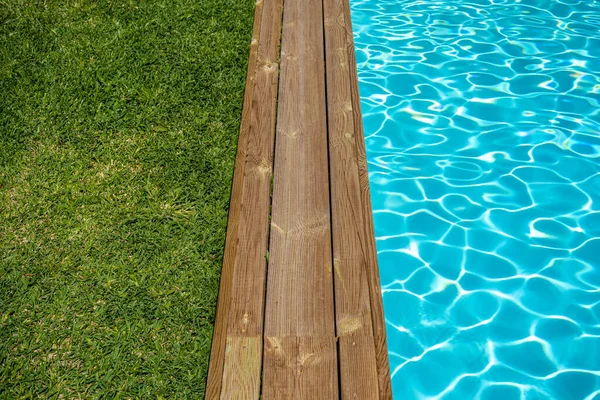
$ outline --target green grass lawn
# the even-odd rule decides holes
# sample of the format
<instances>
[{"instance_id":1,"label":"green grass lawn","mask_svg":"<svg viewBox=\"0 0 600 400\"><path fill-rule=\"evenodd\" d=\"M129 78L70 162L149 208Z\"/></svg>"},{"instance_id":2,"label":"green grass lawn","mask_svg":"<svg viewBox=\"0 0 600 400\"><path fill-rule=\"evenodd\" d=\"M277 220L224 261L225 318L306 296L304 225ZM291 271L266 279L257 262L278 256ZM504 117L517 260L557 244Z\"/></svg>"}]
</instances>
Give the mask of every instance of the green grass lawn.
<instances>
[{"instance_id":1,"label":"green grass lawn","mask_svg":"<svg viewBox=\"0 0 600 400\"><path fill-rule=\"evenodd\" d=\"M201 398L204 393L230 192L255 0L0 0L0 398Z\"/></svg>"}]
</instances>

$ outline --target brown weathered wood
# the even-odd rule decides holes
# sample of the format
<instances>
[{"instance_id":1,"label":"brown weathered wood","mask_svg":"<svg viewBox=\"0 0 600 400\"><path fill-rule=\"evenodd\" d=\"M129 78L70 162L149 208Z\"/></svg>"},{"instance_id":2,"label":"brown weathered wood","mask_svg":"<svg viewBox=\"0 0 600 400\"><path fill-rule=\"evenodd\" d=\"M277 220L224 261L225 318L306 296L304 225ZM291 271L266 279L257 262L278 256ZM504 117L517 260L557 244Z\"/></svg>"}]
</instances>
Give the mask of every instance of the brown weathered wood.
<instances>
[{"instance_id":1,"label":"brown weathered wood","mask_svg":"<svg viewBox=\"0 0 600 400\"><path fill-rule=\"evenodd\" d=\"M268 288L267 286L266 336L334 336L333 302L327 145L322 12L320 0L286 0L285 6L281 60L281 73L275 163L276 169L274 177Z\"/></svg>"},{"instance_id":2,"label":"brown weathered wood","mask_svg":"<svg viewBox=\"0 0 600 400\"><path fill-rule=\"evenodd\" d=\"M362 233L365 218L362 199L356 143L357 137L354 122L351 81L348 54L348 23L344 10L344 0L324 0L325 38L327 78L328 116L332 226L335 284L335 301L337 334L340 338L339 345L340 378L342 398L378 399L379 395L376 362L375 342L373 335L370 294L367 276L372 265L368 264L366 247L370 245Z\"/></svg>"},{"instance_id":3,"label":"brown weathered wood","mask_svg":"<svg viewBox=\"0 0 600 400\"><path fill-rule=\"evenodd\" d=\"M261 363L255 360L260 360L262 351L262 338L257 336L252 337L227 337L221 399L224 400L235 399L246 400L254 400L259 398L260 394L260 377Z\"/></svg>"},{"instance_id":4,"label":"brown weathered wood","mask_svg":"<svg viewBox=\"0 0 600 400\"><path fill-rule=\"evenodd\" d=\"M349 0L343 0L344 12L347 29L348 51L348 59L349 63L355 133L357 138L356 143L362 199L362 210L364 218L361 232L362 242L366 244L367 279L369 287L376 356L378 380L379 399L392 399L391 380L385 326L385 319L383 309L379 271L378 267L370 193L364 134L360 104L360 100L354 43L352 35L352 29Z\"/></svg>"},{"instance_id":5,"label":"brown weathered wood","mask_svg":"<svg viewBox=\"0 0 600 400\"><path fill-rule=\"evenodd\" d=\"M266 257L269 226L270 190L275 127L275 115L277 96L278 68L277 62L281 19L281 0L265 0L261 37L258 52L258 62L251 117L240 213L237 248L232 289L232 300L228 328L228 336L262 336L266 264Z\"/></svg>"},{"instance_id":6,"label":"brown weathered wood","mask_svg":"<svg viewBox=\"0 0 600 400\"><path fill-rule=\"evenodd\" d=\"M266 337L264 354L265 374L263 385L263 399L267 400L304 399L338 399L338 387L335 337L331 336L325 337Z\"/></svg>"},{"instance_id":7,"label":"brown weathered wood","mask_svg":"<svg viewBox=\"0 0 600 400\"><path fill-rule=\"evenodd\" d=\"M223 262L213 336L206 393L206 400L212 400L220 398L225 353L227 325L231 301L231 289L233 278L234 265L236 257L238 232L245 162L248 143L248 133L250 126L252 105L261 28L263 13L263 0L258 0L255 8L254 21L243 104L240 132L238 142L230 201L230 205Z\"/></svg>"},{"instance_id":8,"label":"brown weathered wood","mask_svg":"<svg viewBox=\"0 0 600 400\"><path fill-rule=\"evenodd\" d=\"M391 398L391 386L369 188L348 0L286 0L283 27L281 32L282 0L259 0L257 6L232 194L224 260L207 389L206 399L258 399L262 393L263 399L387 399ZM271 174L274 169L272 218L269 226ZM281 75L278 69L280 34L282 33Z\"/></svg>"},{"instance_id":9,"label":"brown weathered wood","mask_svg":"<svg viewBox=\"0 0 600 400\"><path fill-rule=\"evenodd\" d=\"M363 222L361 191L359 177L350 82L345 21L343 11L342 0L324 0L327 78L329 147L331 204L333 248L336 301L335 305L338 336L353 334L372 335L372 328L369 293L366 281L366 265L364 245L361 241L360 232Z\"/></svg>"},{"instance_id":10,"label":"brown weathered wood","mask_svg":"<svg viewBox=\"0 0 600 400\"><path fill-rule=\"evenodd\" d=\"M275 162L275 169L265 324L265 336L278 339L283 347L283 361L265 362L263 393L264 399L293 398L330 399L337 398L337 358L335 346L323 344L332 343L335 339L330 225L325 84L322 6L321 0L286 0L282 37L281 69ZM307 344L311 359L332 361L311 364L309 369L297 365L304 352L295 350L287 342ZM265 354L273 354L272 348L266 345ZM307 372L306 379L299 379L297 374ZM336 388L334 393L324 388ZM294 397L306 393L308 397Z\"/></svg>"},{"instance_id":11,"label":"brown weathered wood","mask_svg":"<svg viewBox=\"0 0 600 400\"><path fill-rule=\"evenodd\" d=\"M282 10L281 0L264 0L257 54L256 71L252 96L246 153L243 170L241 197L239 204L239 217L233 274L229 291L231 297L227 319L226 336L227 340L225 353L235 355L225 358L223 369L223 385L235 382L235 393L231 392L231 386L224 387L220 397L225 399L246 398L257 398L260 378L262 351L241 351L234 347L250 338L259 342L258 347L262 347L266 266L265 258L267 249L269 228L270 191L274 144L278 73L278 56Z\"/></svg>"},{"instance_id":12,"label":"brown weathered wood","mask_svg":"<svg viewBox=\"0 0 600 400\"><path fill-rule=\"evenodd\" d=\"M341 386L342 399L379 399L377 367L376 362L374 340L372 336L362 335L347 335L339 338L340 388Z\"/></svg>"}]
</instances>

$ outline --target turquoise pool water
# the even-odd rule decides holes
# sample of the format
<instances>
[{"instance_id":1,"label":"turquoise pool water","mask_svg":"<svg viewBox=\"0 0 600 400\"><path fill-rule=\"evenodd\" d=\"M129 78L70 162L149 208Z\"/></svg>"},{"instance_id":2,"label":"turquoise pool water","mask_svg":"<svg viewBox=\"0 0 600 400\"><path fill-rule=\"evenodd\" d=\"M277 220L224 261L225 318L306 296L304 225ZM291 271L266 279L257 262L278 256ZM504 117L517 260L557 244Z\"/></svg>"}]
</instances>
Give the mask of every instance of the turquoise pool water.
<instances>
[{"instance_id":1,"label":"turquoise pool water","mask_svg":"<svg viewBox=\"0 0 600 400\"><path fill-rule=\"evenodd\" d=\"M351 0L351 6L386 320L394 396L398 399L600 399L600 2L569 0L453 1Z\"/></svg>"}]
</instances>

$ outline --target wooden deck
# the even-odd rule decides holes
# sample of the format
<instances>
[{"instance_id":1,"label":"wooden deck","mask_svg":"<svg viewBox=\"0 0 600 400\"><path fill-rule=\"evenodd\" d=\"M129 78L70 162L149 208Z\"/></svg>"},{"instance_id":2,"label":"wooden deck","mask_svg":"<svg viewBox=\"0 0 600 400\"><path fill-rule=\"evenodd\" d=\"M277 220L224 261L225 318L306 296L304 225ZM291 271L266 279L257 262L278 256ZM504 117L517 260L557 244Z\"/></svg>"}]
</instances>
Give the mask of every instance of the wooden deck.
<instances>
[{"instance_id":1,"label":"wooden deck","mask_svg":"<svg viewBox=\"0 0 600 400\"><path fill-rule=\"evenodd\" d=\"M259 0L256 7L243 112L232 191L225 251L207 388L207 399L373 399L391 399L390 377L371 208L348 0Z\"/></svg>"}]
</instances>

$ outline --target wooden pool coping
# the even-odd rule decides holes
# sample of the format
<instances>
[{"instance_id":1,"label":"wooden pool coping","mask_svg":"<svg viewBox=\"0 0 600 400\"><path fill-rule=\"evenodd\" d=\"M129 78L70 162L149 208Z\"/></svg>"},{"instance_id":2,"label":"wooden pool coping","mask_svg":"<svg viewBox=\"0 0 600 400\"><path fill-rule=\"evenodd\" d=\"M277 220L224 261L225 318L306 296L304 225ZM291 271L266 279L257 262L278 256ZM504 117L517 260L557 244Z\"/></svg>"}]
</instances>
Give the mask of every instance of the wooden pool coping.
<instances>
[{"instance_id":1,"label":"wooden pool coping","mask_svg":"<svg viewBox=\"0 0 600 400\"><path fill-rule=\"evenodd\" d=\"M242 117L231 197L224 257L206 393L206 399L321 399L391 399L390 375L374 233L356 67L348 0L258 0L256 7Z\"/></svg>"}]
</instances>

